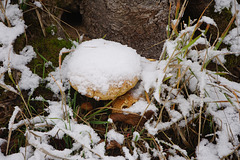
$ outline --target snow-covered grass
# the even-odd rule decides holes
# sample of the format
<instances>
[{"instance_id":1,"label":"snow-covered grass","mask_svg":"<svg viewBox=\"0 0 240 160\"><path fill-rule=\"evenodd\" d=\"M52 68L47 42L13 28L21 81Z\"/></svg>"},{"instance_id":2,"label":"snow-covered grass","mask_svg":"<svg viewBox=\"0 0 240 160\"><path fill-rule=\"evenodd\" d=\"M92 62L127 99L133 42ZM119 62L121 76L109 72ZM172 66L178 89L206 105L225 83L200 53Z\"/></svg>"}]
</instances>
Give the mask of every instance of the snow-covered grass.
<instances>
[{"instance_id":1,"label":"snow-covered grass","mask_svg":"<svg viewBox=\"0 0 240 160\"><path fill-rule=\"evenodd\" d=\"M143 116L147 110L152 110L155 114L142 126L138 127L115 123L109 118L111 104L107 103L104 107L97 108L85 114L80 114L76 105L76 96L71 95L68 77L68 65L72 55L72 50L62 49L59 54L67 51L71 52L63 60L61 67L58 67L45 78L47 85L59 99L58 101L45 100L42 96L32 98L36 101L44 101L48 104L44 109L46 113L33 116L29 113L28 117L17 103L8 125L9 135L7 140L0 138L0 146L5 143L9 144L12 132L22 132L26 139L25 145L19 146L19 152L5 155L0 151L0 159L28 159L32 160L39 159L136 159L150 159L154 157L161 159L209 159L214 160L239 156L240 134L240 106L239 102L240 96L240 83L232 82L221 76L224 73L208 70L207 65L211 60L220 65L225 63L224 55L236 53L236 47L232 47L232 52L226 49L218 50L208 42L206 35L209 26L216 27L216 23L210 17L201 17L198 24L185 25L181 31L177 31L173 26L170 36L165 42L160 59L155 61L150 61L141 56L140 83L131 91L137 95L142 94L149 98L143 97L131 107L123 110L127 116L129 112ZM27 46L18 54L13 49L13 44L19 35L23 34L26 27L22 18L22 12L17 5L13 5L8 1L1 0L5 7L5 12L0 11L0 59L2 63L0 69L0 86L23 97L21 90L28 90L29 97L39 85L42 79L31 71L26 65L36 56L33 47ZM12 78L13 85L5 84L6 73L11 76L11 69L19 70L22 74L18 83ZM235 35L233 29L223 42L235 45ZM118 147L118 155L114 156L109 153L108 148ZM53 143L57 140L61 140L65 147L61 149ZM216 0L217 11L223 8L221 2ZM204 31L199 28L200 23L208 24ZM233 7L233 2L228 1L225 7ZM17 115L22 115L21 120L15 121ZM197 50L199 45L205 45L204 49ZM35 5L41 7L40 2L34 2ZM106 122L100 119L107 115ZM104 131L100 132L99 126L103 126ZM176 26L178 21L174 19L173 24ZM30 106L25 102L26 110ZM104 57L97 57L98 62ZM8 26L7 20L12 25ZM236 3L236 8L240 7Z\"/></svg>"}]
</instances>

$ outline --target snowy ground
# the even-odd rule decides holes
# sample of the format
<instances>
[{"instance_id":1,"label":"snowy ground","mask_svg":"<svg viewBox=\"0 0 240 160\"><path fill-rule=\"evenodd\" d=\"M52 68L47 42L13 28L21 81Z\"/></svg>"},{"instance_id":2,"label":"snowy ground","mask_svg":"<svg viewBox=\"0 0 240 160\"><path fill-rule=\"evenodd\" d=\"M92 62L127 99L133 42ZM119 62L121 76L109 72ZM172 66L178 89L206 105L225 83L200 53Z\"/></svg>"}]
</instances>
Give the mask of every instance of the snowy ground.
<instances>
[{"instance_id":1,"label":"snowy ground","mask_svg":"<svg viewBox=\"0 0 240 160\"><path fill-rule=\"evenodd\" d=\"M145 123L144 127L151 136L155 137L155 141L160 148L152 148L146 141L142 141L148 151L144 152L135 144L142 138L140 133L136 131L132 133L133 138L131 144L132 150L125 146L122 147L123 155L116 157L106 156L106 143L115 140L118 144L122 145L124 141L124 136L115 129L108 130L106 134L106 141L100 142L101 138L92 127L84 123L80 124L75 121L73 117L73 111L64 99L62 91L67 91L70 87L68 80L68 65L74 52L70 52L63 61L61 70L59 67L46 78L47 85L54 93L60 97L59 101L48 101L49 105L45 110L49 114L46 116L41 115L34 117L30 117L15 123L16 114L20 114L21 110L17 105L8 124L9 131L13 131L22 125L26 125L26 130L25 134L28 144L26 147L21 147L18 153L5 156L0 152L0 159L17 159L21 160L26 159L32 160L53 159L128 159L132 160L139 158L144 160L151 159L152 156L164 159L166 155L170 153L168 158L172 160L187 159L196 158L200 160L210 159L217 160L234 153L240 155L239 147L240 143L239 139L240 133L240 106L239 102L240 94L240 84L228 80L211 71L207 70L202 64L210 59L219 64L225 63L224 55L230 51L239 56L240 39L239 28L235 28L231 30L224 40L224 43L231 45L230 50L224 49L220 51L215 49L209 45L204 34L188 47L184 49L184 42L188 42L195 28L194 25L181 30L177 38L166 41L164 45L165 49L162 53L167 55L167 59L162 58L159 61L151 62L141 57L141 69L137 68L137 76L142 80L136 92L149 92L153 89L153 96L158 105L165 109L169 116L169 121L165 122L161 121L158 117L162 109L153 103L149 104L146 100L141 99L130 108L124 110L142 114L147 110L154 110L154 116ZM10 4L10 0L2 0L2 4L5 4L5 12L0 11L0 60L2 64L0 67L0 86L17 94L22 90L29 90L29 95L31 95L41 82L41 78L35 74L26 66L36 55L32 46L27 46L19 53L15 53L13 49L13 44L19 35L23 34L26 27L23 20L21 18L23 14L18 5L14 5ZM180 127L186 127L187 123L200 116L211 116L218 129L212 134L206 135L204 139L199 135L199 143L195 150L196 157L187 154L187 151L181 148L176 144L161 140L161 137L157 137L157 133L169 129L172 125L176 124ZM57 135L60 140L66 134L74 140L72 147L71 149L58 150L49 144L50 138ZM22 72L21 78L16 89L4 83L4 73L11 74L11 69L16 69ZM231 10L234 15L240 7L234 0L215 0L216 4L215 9L219 12L226 7ZM178 82L184 82L189 91L188 97L182 92L178 92ZM212 19L207 17L202 17L201 21L211 25L216 25ZM194 48L197 44L203 44L208 47L198 52ZM240 13L237 14L236 26L239 26L240 20ZM7 18L10 21L11 27L2 22ZM209 141L208 137L215 137L215 142ZM7 141L0 138L0 146ZM95 56L97 61L102 62L101 57ZM42 100L42 97L33 97L37 100ZM122 69L127 71L128 68L122 65ZM98 45L93 42L90 45L94 47ZM60 53L68 51L64 47ZM111 119L108 119L109 125L113 124ZM41 7L40 3L36 1L36 6ZM169 146L169 149L163 148L163 146ZM181 74L177 74L180 68ZM128 76L132 76L130 71ZM176 105L176 109L171 108ZM186 49L189 51L185 54Z\"/></svg>"}]
</instances>

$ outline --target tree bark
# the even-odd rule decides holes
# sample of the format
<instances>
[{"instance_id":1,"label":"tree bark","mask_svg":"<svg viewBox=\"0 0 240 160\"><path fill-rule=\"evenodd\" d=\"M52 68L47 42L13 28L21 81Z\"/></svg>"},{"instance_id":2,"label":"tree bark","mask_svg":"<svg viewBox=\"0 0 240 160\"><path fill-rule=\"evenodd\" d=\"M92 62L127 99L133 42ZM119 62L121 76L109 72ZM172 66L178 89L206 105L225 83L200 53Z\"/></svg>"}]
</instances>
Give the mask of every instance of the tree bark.
<instances>
[{"instance_id":1,"label":"tree bark","mask_svg":"<svg viewBox=\"0 0 240 160\"><path fill-rule=\"evenodd\" d=\"M173 0L109 0L83 0L80 10L82 12L83 24L86 29L88 36L92 38L98 38L105 37L105 39L116 41L129 46L137 50L139 54L148 58L153 58L158 59L160 55L163 43L159 43L166 39L166 28L168 23L169 7L171 2L172 7L170 11L172 18L175 10L175 1ZM155 46L155 44L159 44Z\"/></svg>"},{"instance_id":2,"label":"tree bark","mask_svg":"<svg viewBox=\"0 0 240 160\"><path fill-rule=\"evenodd\" d=\"M54 0L50 1L46 0L41 0L48 7L50 12L59 18L62 16L62 20L72 22L69 20L82 22L77 25L73 24L75 28L85 32L85 35L90 38L100 38L104 37L108 40L116 41L136 49L139 54L148 58L152 58L159 59L163 45L162 41L166 39L166 30L170 13L171 20L173 18L176 6L175 0ZM58 31L58 35L64 36L60 26L49 17L48 13L42 13L44 21L44 25L48 23L56 24ZM69 11L72 13L80 13L81 17L76 20L74 19L74 15L59 9L61 8ZM171 5L171 11L170 8L170 3Z\"/></svg>"}]
</instances>

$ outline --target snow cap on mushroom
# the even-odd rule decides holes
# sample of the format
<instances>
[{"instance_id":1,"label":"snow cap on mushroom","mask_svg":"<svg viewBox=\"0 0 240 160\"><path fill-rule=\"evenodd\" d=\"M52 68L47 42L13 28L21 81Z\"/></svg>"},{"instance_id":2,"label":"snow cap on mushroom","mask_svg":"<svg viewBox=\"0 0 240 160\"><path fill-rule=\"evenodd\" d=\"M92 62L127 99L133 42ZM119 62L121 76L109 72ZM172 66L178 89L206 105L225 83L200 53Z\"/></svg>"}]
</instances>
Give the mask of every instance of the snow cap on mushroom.
<instances>
[{"instance_id":1,"label":"snow cap on mushroom","mask_svg":"<svg viewBox=\"0 0 240 160\"><path fill-rule=\"evenodd\" d=\"M136 52L136 50L116 42L106 40L102 39L93 39L93 40L82 42L76 49L72 54L68 63L68 77L72 87L82 94L97 100L106 100L113 99L121 95L122 95L135 86L138 81L141 71L140 60L140 56Z\"/></svg>"}]
</instances>

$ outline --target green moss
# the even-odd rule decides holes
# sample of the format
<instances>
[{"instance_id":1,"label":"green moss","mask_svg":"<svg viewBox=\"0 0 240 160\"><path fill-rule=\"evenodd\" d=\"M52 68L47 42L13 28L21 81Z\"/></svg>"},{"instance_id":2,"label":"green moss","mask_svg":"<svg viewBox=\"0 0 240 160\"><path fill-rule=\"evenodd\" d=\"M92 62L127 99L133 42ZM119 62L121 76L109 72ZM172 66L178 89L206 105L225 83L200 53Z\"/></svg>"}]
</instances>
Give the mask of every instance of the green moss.
<instances>
[{"instance_id":1,"label":"green moss","mask_svg":"<svg viewBox=\"0 0 240 160\"><path fill-rule=\"evenodd\" d=\"M56 33L57 31L57 27L55 25L51 25L51 26L45 28L46 33L50 35L52 35L52 33Z\"/></svg>"},{"instance_id":2,"label":"green moss","mask_svg":"<svg viewBox=\"0 0 240 160\"><path fill-rule=\"evenodd\" d=\"M65 39L59 40L57 38L50 36L52 37L42 37L32 42L31 46L32 45L35 51L38 55L37 54L37 58L33 59L29 66L34 72L43 78L45 78L46 74L52 71L54 69L50 67L49 67L45 70L44 66L45 67L46 60L52 62L52 65L56 67L58 67L59 63L59 53L62 48L71 48L72 46L72 45L71 41L63 40ZM44 56L44 60L43 58Z\"/></svg>"}]
</instances>

